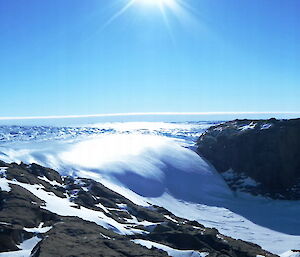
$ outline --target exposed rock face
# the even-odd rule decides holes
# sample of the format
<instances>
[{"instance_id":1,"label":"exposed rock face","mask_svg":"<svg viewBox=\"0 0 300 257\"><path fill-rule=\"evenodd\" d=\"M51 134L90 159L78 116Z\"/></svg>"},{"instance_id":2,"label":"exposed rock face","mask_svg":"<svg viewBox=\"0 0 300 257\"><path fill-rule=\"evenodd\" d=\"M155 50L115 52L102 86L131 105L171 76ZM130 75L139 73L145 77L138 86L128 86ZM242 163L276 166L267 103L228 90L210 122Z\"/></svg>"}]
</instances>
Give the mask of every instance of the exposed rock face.
<instances>
[{"instance_id":1,"label":"exposed rock face","mask_svg":"<svg viewBox=\"0 0 300 257\"><path fill-rule=\"evenodd\" d=\"M147 249L135 244L123 236L115 234L98 226L93 223L81 220L82 219L71 217L73 218L64 218L63 222L57 224L48 232L46 237L33 249L33 257L73 256L101 256L105 257L120 256L130 256L134 257L145 256L168 256L165 252L156 249L150 250Z\"/></svg>"},{"instance_id":2,"label":"exposed rock face","mask_svg":"<svg viewBox=\"0 0 300 257\"><path fill-rule=\"evenodd\" d=\"M146 256L168 256L167 252L156 248L149 249L135 242L143 239L179 250L191 250L193 256L200 256L200 252L210 257L242 256L249 257L260 255L268 257L273 255L263 250L257 245L234 239L221 234L215 229L206 228L195 221L189 221L175 216L163 208L155 206L142 207L135 204L119 194L90 179L62 177L55 171L38 165L8 164L1 162L0 185L0 252L18 251L20 244L26 241L35 240L29 251L33 257L72 256L124 256L131 257Z\"/></svg>"},{"instance_id":3,"label":"exposed rock face","mask_svg":"<svg viewBox=\"0 0 300 257\"><path fill-rule=\"evenodd\" d=\"M207 132L200 137L197 143L197 147L198 153L212 163L217 170L224 175L225 179L233 189L242 188L254 193L264 194L274 198L295 199L300 199L300 119L288 120L281 120L271 119L269 120L237 120L228 122L209 128Z\"/></svg>"}]
</instances>

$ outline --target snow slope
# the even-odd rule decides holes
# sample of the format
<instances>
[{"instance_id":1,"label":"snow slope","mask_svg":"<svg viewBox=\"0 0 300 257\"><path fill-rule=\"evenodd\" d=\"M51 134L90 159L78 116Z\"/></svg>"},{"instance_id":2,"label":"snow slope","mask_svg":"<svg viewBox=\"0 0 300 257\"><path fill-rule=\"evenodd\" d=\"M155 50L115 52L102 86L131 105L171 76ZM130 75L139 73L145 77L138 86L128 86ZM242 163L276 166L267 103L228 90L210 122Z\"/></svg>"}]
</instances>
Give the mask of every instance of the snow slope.
<instances>
[{"instance_id":1,"label":"snow slope","mask_svg":"<svg viewBox=\"0 0 300 257\"><path fill-rule=\"evenodd\" d=\"M132 241L134 242L134 243L142 245L150 249L153 247L163 250L167 252L169 256L176 257L205 257L209 254L208 253L189 250L180 250L169 247L162 244L160 244L146 240L143 240L137 239Z\"/></svg>"},{"instance_id":2,"label":"snow slope","mask_svg":"<svg viewBox=\"0 0 300 257\"><path fill-rule=\"evenodd\" d=\"M53 168L64 174L71 174L92 178L101 182L106 186L122 194L137 204L145 205L149 202L165 207L176 215L196 220L206 226L215 227L222 233L230 236L259 244L265 249L278 254L285 252L291 249L300 249L300 207L299 202L285 201L278 201L241 194L233 194L222 179L211 166L198 156L192 149L193 142L211 124L207 123L176 123L136 122L122 123L91 124L77 127L40 127L4 126L0 128L0 159L9 162L14 162L36 163ZM122 227L118 230L127 233ZM3 183L3 187L8 186Z\"/></svg>"}]
</instances>

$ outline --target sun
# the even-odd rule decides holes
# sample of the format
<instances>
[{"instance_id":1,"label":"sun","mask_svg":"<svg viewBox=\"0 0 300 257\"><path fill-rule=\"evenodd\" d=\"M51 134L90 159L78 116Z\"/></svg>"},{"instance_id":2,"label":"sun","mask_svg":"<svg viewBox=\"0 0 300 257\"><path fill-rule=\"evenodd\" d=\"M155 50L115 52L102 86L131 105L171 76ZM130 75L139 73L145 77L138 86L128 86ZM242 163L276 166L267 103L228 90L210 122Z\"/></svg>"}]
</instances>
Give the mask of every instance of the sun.
<instances>
[{"instance_id":1,"label":"sun","mask_svg":"<svg viewBox=\"0 0 300 257\"><path fill-rule=\"evenodd\" d=\"M185 0L124 0L125 4L117 11L112 15L102 27L101 29L105 28L125 13L130 9L137 5L139 5L146 10L154 7L158 9L162 16L165 24L169 31L171 29L169 16L171 12L172 13L179 19L185 19L189 16L189 12L186 10L188 5L186 4Z\"/></svg>"},{"instance_id":2,"label":"sun","mask_svg":"<svg viewBox=\"0 0 300 257\"><path fill-rule=\"evenodd\" d=\"M170 6L174 5L176 0L136 0L137 3L146 4L144 5L149 5L166 6Z\"/></svg>"}]
</instances>

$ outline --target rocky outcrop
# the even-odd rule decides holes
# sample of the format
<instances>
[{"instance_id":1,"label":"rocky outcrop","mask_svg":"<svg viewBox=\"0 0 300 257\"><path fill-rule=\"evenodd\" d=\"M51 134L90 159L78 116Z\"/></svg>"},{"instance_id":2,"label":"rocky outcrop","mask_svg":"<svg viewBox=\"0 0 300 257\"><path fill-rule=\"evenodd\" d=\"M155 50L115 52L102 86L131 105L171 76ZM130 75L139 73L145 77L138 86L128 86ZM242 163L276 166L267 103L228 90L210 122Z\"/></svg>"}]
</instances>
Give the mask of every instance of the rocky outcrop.
<instances>
[{"instance_id":1,"label":"rocky outcrop","mask_svg":"<svg viewBox=\"0 0 300 257\"><path fill-rule=\"evenodd\" d=\"M300 199L300 119L288 120L281 120L271 119L269 120L235 120L211 127L201 136L197 142L197 150L200 155L210 161L213 165L224 177L232 189L237 189L252 192L250 193L267 195L273 198L288 199Z\"/></svg>"},{"instance_id":2,"label":"rocky outcrop","mask_svg":"<svg viewBox=\"0 0 300 257\"><path fill-rule=\"evenodd\" d=\"M259 255L267 257L274 255L265 251L257 245L228 237L219 233L216 229L206 228L197 222L183 219L175 216L163 208L151 205L144 207L135 204L121 195L90 179L66 177L62 177L54 170L45 168L35 164L30 165L20 164L8 164L1 162L0 187L0 252L9 252L24 249L22 243L31 241L35 242L29 250L32 257L73 256L129 256L168 256L167 252L157 247L147 248L139 244L140 240L144 242L151 242L180 251L189 250L193 256L226 257L235 257L239 256L252 257Z\"/></svg>"},{"instance_id":3,"label":"rocky outcrop","mask_svg":"<svg viewBox=\"0 0 300 257\"><path fill-rule=\"evenodd\" d=\"M107 257L120 256L120 257L127 256L138 257L167 256L166 252L156 249L150 250L135 244L123 236L115 234L98 226L93 223L85 221L75 217L71 217L69 218L64 218L62 222L56 223L43 239L33 250L33 253L32 257L42 257L65 256L103 256Z\"/></svg>"}]
</instances>

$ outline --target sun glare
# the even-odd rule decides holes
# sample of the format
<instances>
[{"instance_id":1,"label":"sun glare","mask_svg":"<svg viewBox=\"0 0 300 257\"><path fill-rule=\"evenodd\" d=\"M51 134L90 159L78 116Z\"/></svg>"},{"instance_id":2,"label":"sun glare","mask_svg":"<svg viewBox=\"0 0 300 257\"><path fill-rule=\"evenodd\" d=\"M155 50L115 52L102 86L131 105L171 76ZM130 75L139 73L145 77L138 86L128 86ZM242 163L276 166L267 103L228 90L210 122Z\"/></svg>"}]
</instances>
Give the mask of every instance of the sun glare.
<instances>
[{"instance_id":1,"label":"sun glare","mask_svg":"<svg viewBox=\"0 0 300 257\"><path fill-rule=\"evenodd\" d=\"M165 6L169 6L174 5L175 1L176 0L136 0L136 2L147 5L152 5Z\"/></svg>"},{"instance_id":2,"label":"sun glare","mask_svg":"<svg viewBox=\"0 0 300 257\"><path fill-rule=\"evenodd\" d=\"M161 14L163 18L165 25L169 31L171 36L172 34L172 29L170 23L169 14L171 13L179 19L182 20L188 20L190 17L190 13L188 10L189 5L186 4L184 0L125 0L127 3L111 16L108 20L103 26L102 29L103 29L109 25L125 13L134 6L139 5L146 10L147 8L151 8L156 7Z\"/></svg>"}]
</instances>

